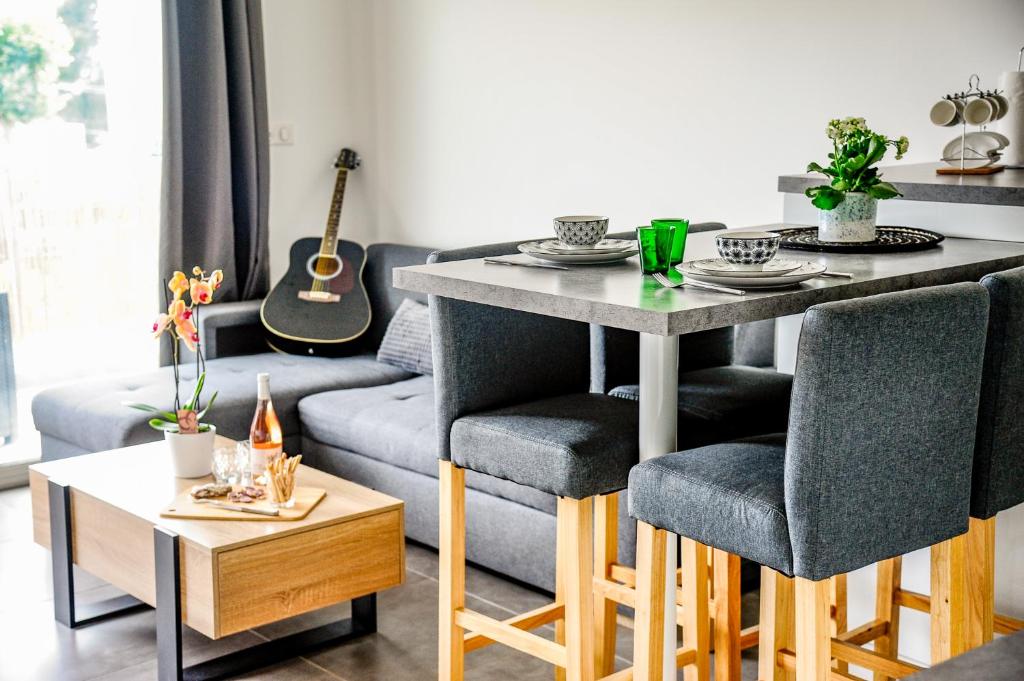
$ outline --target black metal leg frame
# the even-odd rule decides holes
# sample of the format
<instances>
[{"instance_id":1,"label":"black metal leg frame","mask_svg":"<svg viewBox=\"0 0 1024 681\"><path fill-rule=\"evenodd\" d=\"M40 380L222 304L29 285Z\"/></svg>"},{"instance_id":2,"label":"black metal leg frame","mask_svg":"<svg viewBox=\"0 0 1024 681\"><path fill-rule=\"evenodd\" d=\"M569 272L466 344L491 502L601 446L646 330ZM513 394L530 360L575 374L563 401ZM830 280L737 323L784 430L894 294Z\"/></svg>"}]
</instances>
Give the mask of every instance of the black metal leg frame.
<instances>
[{"instance_id":1,"label":"black metal leg frame","mask_svg":"<svg viewBox=\"0 0 1024 681\"><path fill-rule=\"evenodd\" d=\"M156 600L158 677L160 681L209 681L226 678L270 665L377 631L376 593L351 600L351 617L259 644L183 668L182 644L180 548L178 535L160 527L154 527L154 540L156 575ZM126 596L76 609L73 584L70 487L50 480L49 497L56 620L72 628L149 607L136 599Z\"/></svg>"},{"instance_id":2,"label":"black metal leg frame","mask_svg":"<svg viewBox=\"0 0 1024 681\"><path fill-rule=\"evenodd\" d=\"M150 608L145 603L127 595L95 603L76 605L74 591L73 554L71 526L71 487L49 479L48 490L55 619L69 628L74 628L124 614Z\"/></svg>"}]
</instances>

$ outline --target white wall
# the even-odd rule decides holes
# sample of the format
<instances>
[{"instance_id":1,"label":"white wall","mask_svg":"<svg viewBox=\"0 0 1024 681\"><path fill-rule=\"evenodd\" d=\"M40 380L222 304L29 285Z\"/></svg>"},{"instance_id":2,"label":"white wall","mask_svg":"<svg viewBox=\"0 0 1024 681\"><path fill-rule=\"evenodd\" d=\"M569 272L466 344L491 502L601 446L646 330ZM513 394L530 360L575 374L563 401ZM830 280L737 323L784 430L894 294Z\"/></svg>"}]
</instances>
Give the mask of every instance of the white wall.
<instances>
[{"instance_id":1,"label":"white wall","mask_svg":"<svg viewBox=\"0 0 1024 681\"><path fill-rule=\"evenodd\" d=\"M334 161L342 147L351 146L361 153L373 135L372 122L374 107L370 86L371 56L367 34L362 28L367 5L361 1L333 0L267 0L263 3L270 123L289 122L295 127L293 146L271 146L270 240L272 280L276 282L286 269L290 244L298 237L323 235L335 177ZM353 177L346 190L341 236L365 244L377 241L375 211L366 183Z\"/></svg>"},{"instance_id":2,"label":"white wall","mask_svg":"<svg viewBox=\"0 0 1024 681\"><path fill-rule=\"evenodd\" d=\"M364 155L366 164L350 185L342 227L361 241L388 240L442 247L545 234L552 216L580 211L608 214L614 227L628 228L661 214L675 214L742 225L778 220L783 204L775 186L778 173L799 171L828 152L823 127L831 116L862 115L879 131L912 138L908 162L934 160L951 133L928 124L927 112L934 100L949 90L962 88L972 71L993 87L1001 70L1015 67L1024 24L1024 3L1017 0L902 0L864 0L855 6L811 0L570 1L400 0L265 0L271 119L295 122L297 144L273 149L271 215L276 265L293 238L321 232L330 192L330 156L345 142ZM964 42L965 49L951 49L963 32L987 38Z\"/></svg>"}]
</instances>

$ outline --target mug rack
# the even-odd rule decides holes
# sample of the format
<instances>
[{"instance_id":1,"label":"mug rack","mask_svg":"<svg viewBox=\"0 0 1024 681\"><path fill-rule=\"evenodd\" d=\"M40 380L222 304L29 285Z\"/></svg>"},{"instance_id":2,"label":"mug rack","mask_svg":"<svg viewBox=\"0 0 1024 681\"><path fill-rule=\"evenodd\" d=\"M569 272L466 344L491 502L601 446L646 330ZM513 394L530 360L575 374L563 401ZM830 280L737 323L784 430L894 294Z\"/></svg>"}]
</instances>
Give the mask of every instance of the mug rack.
<instances>
[{"instance_id":1,"label":"mug rack","mask_svg":"<svg viewBox=\"0 0 1024 681\"><path fill-rule=\"evenodd\" d=\"M961 117L960 167L940 167L935 171L941 175L984 175L993 174L1004 170L1004 166L995 164L974 168L965 168L966 140L968 122ZM980 90L980 77L976 74L972 74L968 81L968 90L944 95L942 99L950 101L956 101L963 102L965 106L970 100L983 97L993 97L1004 93L1000 90ZM979 131L984 131L986 124L978 124ZM1024 47L1021 52L1024 54Z\"/></svg>"}]
</instances>

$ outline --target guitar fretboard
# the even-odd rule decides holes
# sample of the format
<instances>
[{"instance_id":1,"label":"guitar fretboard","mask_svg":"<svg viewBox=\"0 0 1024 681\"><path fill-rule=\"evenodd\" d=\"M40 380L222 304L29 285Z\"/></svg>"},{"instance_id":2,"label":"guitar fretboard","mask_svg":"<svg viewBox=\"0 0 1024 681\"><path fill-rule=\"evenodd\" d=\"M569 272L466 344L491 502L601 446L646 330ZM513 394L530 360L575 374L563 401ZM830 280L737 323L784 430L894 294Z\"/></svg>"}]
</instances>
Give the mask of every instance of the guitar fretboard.
<instances>
[{"instance_id":1,"label":"guitar fretboard","mask_svg":"<svg viewBox=\"0 0 1024 681\"><path fill-rule=\"evenodd\" d=\"M340 222L340 217L347 179L348 169L341 167L338 171L326 228L320 249L320 255L324 257L334 257L337 252L338 229Z\"/></svg>"}]
</instances>

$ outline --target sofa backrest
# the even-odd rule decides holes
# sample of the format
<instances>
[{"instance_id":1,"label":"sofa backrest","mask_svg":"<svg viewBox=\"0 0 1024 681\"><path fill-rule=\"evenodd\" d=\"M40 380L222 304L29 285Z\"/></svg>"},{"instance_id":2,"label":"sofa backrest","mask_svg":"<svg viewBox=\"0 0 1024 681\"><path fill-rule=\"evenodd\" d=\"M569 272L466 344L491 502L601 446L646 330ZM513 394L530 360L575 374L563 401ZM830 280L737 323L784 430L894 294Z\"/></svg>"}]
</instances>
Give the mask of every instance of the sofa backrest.
<instances>
[{"instance_id":1,"label":"sofa backrest","mask_svg":"<svg viewBox=\"0 0 1024 681\"><path fill-rule=\"evenodd\" d=\"M358 341L359 349L364 352L376 352L387 328L396 310L404 299L409 298L425 304L427 300L426 295L397 289L393 286L393 268L424 264L435 249L424 247L411 246L388 243L378 243L369 245L366 250L367 260L363 275L363 280L369 296L372 313L371 323L365 334Z\"/></svg>"}]
</instances>

